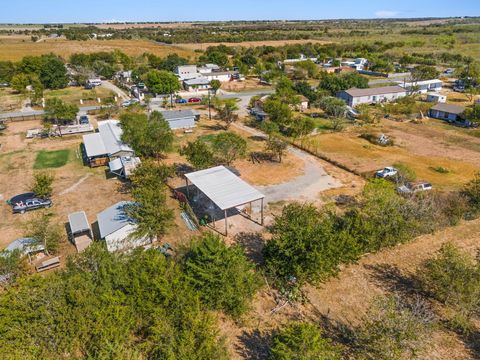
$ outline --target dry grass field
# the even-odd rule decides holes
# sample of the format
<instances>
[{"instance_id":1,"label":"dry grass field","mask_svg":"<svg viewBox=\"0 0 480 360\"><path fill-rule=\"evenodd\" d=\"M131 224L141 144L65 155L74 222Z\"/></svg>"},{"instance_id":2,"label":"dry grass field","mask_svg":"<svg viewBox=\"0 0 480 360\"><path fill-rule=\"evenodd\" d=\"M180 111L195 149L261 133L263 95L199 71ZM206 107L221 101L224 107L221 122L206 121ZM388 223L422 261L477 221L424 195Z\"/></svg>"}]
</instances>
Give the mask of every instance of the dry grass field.
<instances>
[{"instance_id":1,"label":"dry grass field","mask_svg":"<svg viewBox=\"0 0 480 360\"><path fill-rule=\"evenodd\" d=\"M398 163L402 163L414 170L419 180L430 181L435 187L443 189L457 189L470 180L480 167L480 138L474 136L472 130L459 129L435 120L425 120L422 124L408 123L399 123L383 119L380 125L369 129L361 128L362 129L351 128L343 132L322 134L311 137L302 141L302 145L313 151L328 157L360 173L372 174L375 170ZM390 147L385 147L374 145L360 137L361 132L385 133L394 139L395 145ZM449 173L441 173L434 169L442 167Z\"/></svg>"},{"instance_id":2,"label":"dry grass field","mask_svg":"<svg viewBox=\"0 0 480 360\"><path fill-rule=\"evenodd\" d=\"M32 43L29 38L9 37L2 37L0 40L0 60L6 60L17 61L28 55L33 55L37 56L43 54L54 53L66 59L74 53L90 53L104 51L120 50L131 56L139 56L146 52L152 53L158 56L164 57L170 54L175 53L183 57L194 59L195 53L190 49L177 46L156 44L158 43L142 40L104 40L70 41L63 39L50 39L40 42Z\"/></svg>"}]
</instances>

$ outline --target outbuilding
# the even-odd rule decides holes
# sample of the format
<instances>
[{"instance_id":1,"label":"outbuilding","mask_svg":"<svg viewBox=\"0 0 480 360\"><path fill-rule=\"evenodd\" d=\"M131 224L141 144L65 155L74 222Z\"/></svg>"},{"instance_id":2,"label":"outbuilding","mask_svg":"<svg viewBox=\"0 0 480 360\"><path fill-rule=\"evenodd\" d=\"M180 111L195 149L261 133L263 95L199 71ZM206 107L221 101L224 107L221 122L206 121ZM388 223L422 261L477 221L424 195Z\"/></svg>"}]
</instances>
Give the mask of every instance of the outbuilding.
<instances>
[{"instance_id":1,"label":"outbuilding","mask_svg":"<svg viewBox=\"0 0 480 360\"><path fill-rule=\"evenodd\" d=\"M219 209L224 213L225 225L225 235L228 235L228 210L236 208L259 201L261 202L261 226L264 222L264 217L263 208L265 195L261 193L227 168L223 166L216 167L191 173L185 175L186 181L187 194L190 198L190 183L208 198Z\"/></svg>"},{"instance_id":2,"label":"outbuilding","mask_svg":"<svg viewBox=\"0 0 480 360\"><path fill-rule=\"evenodd\" d=\"M166 121L167 121L169 125L172 130L179 129L188 129L192 128L196 126L195 121L198 120L199 114L195 111L188 109L189 110L167 111L161 111L161 113Z\"/></svg>"},{"instance_id":3,"label":"outbuilding","mask_svg":"<svg viewBox=\"0 0 480 360\"><path fill-rule=\"evenodd\" d=\"M126 211L126 207L133 205L133 202L122 201L106 209L97 215L97 220L101 240L102 239L106 242L107 250L111 252L129 250L137 247L151 244L151 239L147 237L135 237L133 234L137 228L137 225L133 219L129 217Z\"/></svg>"},{"instance_id":4,"label":"outbuilding","mask_svg":"<svg viewBox=\"0 0 480 360\"><path fill-rule=\"evenodd\" d=\"M400 86L407 90L408 94L416 93L419 94L425 94L432 91L438 92L442 89L443 83L440 79L433 79L432 80L428 80L412 82L406 82L396 81Z\"/></svg>"},{"instance_id":5,"label":"outbuilding","mask_svg":"<svg viewBox=\"0 0 480 360\"><path fill-rule=\"evenodd\" d=\"M8 245L3 251L10 252L18 251L24 256L28 256L31 262L31 256L46 251L44 244L32 238L19 238Z\"/></svg>"},{"instance_id":6,"label":"outbuilding","mask_svg":"<svg viewBox=\"0 0 480 360\"><path fill-rule=\"evenodd\" d=\"M104 166L108 164L108 162L120 157L134 157L134 150L128 145L123 143L121 139L123 131L122 131L119 120L108 120L99 122L98 127L99 132L94 134L84 135L83 137L83 141L85 149L85 154L88 162L91 167Z\"/></svg>"},{"instance_id":7,"label":"outbuilding","mask_svg":"<svg viewBox=\"0 0 480 360\"><path fill-rule=\"evenodd\" d=\"M444 103L446 103L447 99L447 97L448 96L437 93L428 93L427 96L427 102Z\"/></svg>"},{"instance_id":8,"label":"outbuilding","mask_svg":"<svg viewBox=\"0 0 480 360\"><path fill-rule=\"evenodd\" d=\"M68 215L69 227L70 227L69 236L72 241L75 245L78 253L83 251L90 246L93 240L93 234L86 215L85 211L80 211Z\"/></svg>"},{"instance_id":9,"label":"outbuilding","mask_svg":"<svg viewBox=\"0 0 480 360\"><path fill-rule=\"evenodd\" d=\"M464 121L463 115L466 107L452 104L439 103L432 107L429 111L429 116L433 118L439 119L451 122Z\"/></svg>"},{"instance_id":10,"label":"outbuilding","mask_svg":"<svg viewBox=\"0 0 480 360\"><path fill-rule=\"evenodd\" d=\"M347 105L354 107L360 104L370 104L381 103L391 101L398 99L407 95L407 90L399 86L383 86L385 87L369 88L363 89L353 88L343 91L337 92L337 97L346 101Z\"/></svg>"}]
</instances>

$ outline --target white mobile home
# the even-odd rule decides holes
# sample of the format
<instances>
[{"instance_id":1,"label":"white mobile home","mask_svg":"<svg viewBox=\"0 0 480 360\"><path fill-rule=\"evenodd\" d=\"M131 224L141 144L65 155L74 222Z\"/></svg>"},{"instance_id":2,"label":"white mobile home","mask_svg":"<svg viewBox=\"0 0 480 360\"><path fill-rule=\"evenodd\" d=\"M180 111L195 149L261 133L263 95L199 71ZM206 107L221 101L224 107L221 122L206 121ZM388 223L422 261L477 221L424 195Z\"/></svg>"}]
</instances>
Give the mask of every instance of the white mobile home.
<instances>
[{"instance_id":1,"label":"white mobile home","mask_svg":"<svg viewBox=\"0 0 480 360\"><path fill-rule=\"evenodd\" d=\"M421 81L413 82L408 82L396 81L400 86L407 90L408 94L417 93L425 94L432 91L438 92L442 89L443 83L441 80L435 79L430 80Z\"/></svg>"},{"instance_id":2,"label":"white mobile home","mask_svg":"<svg viewBox=\"0 0 480 360\"><path fill-rule=\"evenodd\" d=\"M210 89L210 80L207 78L203 77L199 77L199 78L188 79L183 81L183 86L185 90L189 92L193 92L204 91Z\"/></svg>"},{"instance_id":3,"label":"white mobile home","mask_svg":"<svg viewBox=\"0 0 480 360\"><path fill-rule=\"evenodd\" d=\"M386 102L395 100L402 97L406 97L407 93L405 89L399 86L387 86L383 87L373 88L360 89L354 88L343 91L337 92L337 97L346 101L347 104L352 107L356 106L360 104L370 104Z\"/></svg>"},{"instance_id":4,"label":"white mobile home","mask_svg":"<svg viewBox=\"0 0 480 360\"><path fill-rule=\"evenodd\" d=\"M125 208L134 203L124 201L116 204L110 207L97 215L97 220L101 239L105 240L108 251L112 252L129 250L141 246L151 244L151 239L147 238L136 238L133 234L137 228L137 226L133 220L126 213Z\"/></svg>"},{"instance_id":5,"label":"white mobile home","mask_svg":"<svg viewBox=\"0 0 480 360\"><path fill-rule=\"evenodd\" d=\"M446 103L447 99L447 97L448 96L437 93L428 93L427 96L427 102Z\"/></svg>"}]
</instances>

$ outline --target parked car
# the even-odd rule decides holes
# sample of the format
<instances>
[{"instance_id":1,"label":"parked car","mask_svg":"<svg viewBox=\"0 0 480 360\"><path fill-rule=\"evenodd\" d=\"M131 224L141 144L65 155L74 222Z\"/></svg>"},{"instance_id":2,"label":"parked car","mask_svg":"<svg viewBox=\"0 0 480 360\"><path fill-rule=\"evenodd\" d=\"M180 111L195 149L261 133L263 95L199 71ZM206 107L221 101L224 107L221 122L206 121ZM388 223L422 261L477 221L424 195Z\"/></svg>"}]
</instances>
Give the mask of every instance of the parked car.
<instances>
[{"instance_id":1,"label":"parked car","mask_svg":"<svg viewBox=\"0 0 480 360\"><path fill-rule=\"evenodd\" d=\"M378 178L387 178L396 176L398 174L398 170L393 167L385 167L384 169L376 171L375 173L375 177Z\"/></svg>"},{"instance_id":2,"label":"parked car","mask_svg":"<svg viewBox=\"0 0 480 360\"><path fill-rule=\"evenodd\" d=\"M177 99L175 102L178 104L186 104L187 102L187 100L185 99Z\"/></svg>"},{"instance_id":3,"label":"parked car","mask_svg":"<svg viewBox=\"0 0 480 360\"><path fill-rule=\"evenodd\" d=\"M360 115L360 113L356 110L353 108L349 106L346 106L346 116L351 119L355 119L359 117Z\"/></svg>"},{"instance_id":4,"label":"parked car","mask_svg":"<svg viewBox=\"0 0 480 360\"><path fill-rule=\"evenodd\" d=\"M130 100L126 100L122 102L121 106L124 107L128 107L134 104L140 103L138 99L128 99Z\"/></svg>"},{"instance_id":5,"label":"parked car","mask_svg":"<svg viewBox=\"0 0 480 360\"><path fill-rule=\"evenodd\" d=\"M419 192L429 191L433 188L431 184L427 182L423 182L421 181L419 182L414 182L408 183L397 188L397 191L401 194L407 195Z\"/></svg>"},{"instance_id":6,"label":"parked car","mask_svg":"<svg viewBox=\"0 0 480 360\"><path fill-rule=\"evenodd\" d=\"M188 98L188 103L199 103L203 100L202 99L198 98L190 98L189 100Z\"/></svg>"},{"instance_id":7,"label":"parked car","mask_svg":"<svg viewBox=\"0 0 480 360\"><path fill-rule=\"evenodd\" d=\"M322 116L321 113L318 113L314 112L309 114L308 113L309 117L314 118L318 118Z\"/></svg>"},{"instance_id":8,"label":"parked car","mask_svg":"<svg viewBox=\"0 0 480 360\"><path fill-rule=\"evenodd\" d=\"M48 208L52 206L52 201L49 199L44 199L37 197L35 193L30 192L28 193L20 194L11 198L11 199L6 202L12 207L13 213L19 213L23 214L27 211L43 208Z\"/></svg>"},{"instance_id":9,"label":"parked car","mask_svg":"<svg viewBox=\"0 0 480 360\"><path fill-rule=\"evenodd\" d=\"M79 124L85 125L83 124L89 124L89 119L87 115L84 115L80 116L79 120Z\"/></svg>"}]
</instances>

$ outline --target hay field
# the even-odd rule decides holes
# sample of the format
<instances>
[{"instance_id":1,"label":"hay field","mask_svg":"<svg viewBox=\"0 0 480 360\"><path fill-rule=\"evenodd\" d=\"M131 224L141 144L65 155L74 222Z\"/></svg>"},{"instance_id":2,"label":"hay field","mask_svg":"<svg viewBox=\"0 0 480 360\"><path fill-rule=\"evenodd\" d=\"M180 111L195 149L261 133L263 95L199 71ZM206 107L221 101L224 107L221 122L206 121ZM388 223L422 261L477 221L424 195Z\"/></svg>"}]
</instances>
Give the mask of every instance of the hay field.
<instances>
[{"instance_id":1,"label":"hay field","mask_svg":"<svg viewBox=\"0 0 480 360\"><path fill-rule=\"evenodd\" d=\"M44 41L35 43L31 42L30 39L15 37L2 37L0 40L0 60L6 60L17 61L28 55L38 56L44 54L53 53L62 57L67 58L74 53L90 53L104 51L120 50L131 56L137 56L147 52L163 57L175 53L183 57L190 58L195 58L195 53L191 49L175 46L158 44L150 41L140 40L111 40L105 41L99 40L77 41L71 41L63 39L48 39Z\"/></svg>"}]
</instances>

